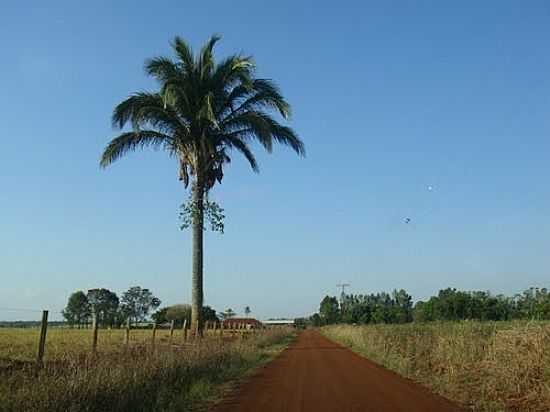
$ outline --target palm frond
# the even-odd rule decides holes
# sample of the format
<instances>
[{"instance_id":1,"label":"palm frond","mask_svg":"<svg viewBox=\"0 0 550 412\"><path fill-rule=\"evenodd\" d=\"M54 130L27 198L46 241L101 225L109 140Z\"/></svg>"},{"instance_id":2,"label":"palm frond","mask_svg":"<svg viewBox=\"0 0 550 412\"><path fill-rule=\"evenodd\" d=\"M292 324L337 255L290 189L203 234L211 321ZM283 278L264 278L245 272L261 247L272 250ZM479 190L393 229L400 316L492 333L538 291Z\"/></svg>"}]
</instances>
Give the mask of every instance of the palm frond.
<instances>
[{"instance_id":1,"label":"palm frond","mask_svg":"<svg viewBox=\"0 0 550 412\"><path fill-rule=\"evenodd\" d=\"M232 55L224 59L216 66L212 75L212 83L214 87L219 86L223 86L224 89L231 88L237 82L247 87L252 86L255 68L255 64L251 56Z\"/></svg>"},{"instance_id":2,"label":"palm frond","mask_svg":"<svg viewBox=\"0 0 550 412\"><path fill-rule=\"evenodd\" d=\"M290 128L279 123L266 113L259 111L248 110L236 115L221 123L221 127L225 130L229 130L234 131L240 129L249 129L247 136L258 141L268 152L272 152L273 139L281 144L290 146L298 155L305 156L305 147L294 131Z\"/></svg>"},{"instance_id":3,"label":"palm frond","mask_svg":"<svg viewBox=\"0 0 550 412\"><path fill-rule=\"evenodd\" d=\"M291 114L290 104L285 100L276 84L272 81L268 79L255 79L252 84L251 90L240 90L234 95L228 97L233 98L234 102L242 100L234 110L234 113L238 113L247 110L276 109L284 119L288 119Z\"/></svg>"},{"instance_id":4,"label":"palm frond","mask_svg":"<svg viewBox=\"0 0 550 412\"><path fill-rule=\"evenodd\" d=\"M240 152L248 161L253 171L257 173L259 172L259 167L256 159L253 153L247 144L242 140L238 138L234 137L228 137L224 139L224 142L228 147L233 148Z\"/></svg>"},{"instance_id":5,"label":"palm frond","mask_svg":"<svg viewBox=\"0 0 550 412\"><path fill-rule=\"evenodd\" d=\"M181 129L185 130L188 129L188 125L180 119L175 111L170 106L166 106L164 99L158 93L149 93L141 92L131 96L117 106L113 112L112 119L113 127L122 129L126 123L131 122L134 129L138 130L143 127L151 126L161 132L172 134Z\"/></svg>"},{"instance_id":6,"label":"palm frond","mask_svg":"<svg viewBox=\"0 0 550 412\"><path fill-rule=\"evenodd\" d=\"M280 144L288 146L294 150L300 157L305 157L306 153L304 144L293 129L287 126L282 125L272 119L272 123L270 126L272 133L273 138Z\"/></svg>"},{"instance_id":7,"label":"palm frond","mask_svg":"<svg viewBox=\"0 0 550 412\"><path fill-rule=\"evenodd\" d=\"M213 126L215 128L219 127L213 108L213 103L214 97L213 93L208 93L203 99L202 103L198 112L197 115L199 121L204 121L208 124Z\"/></svg>"},{"instance_id":8,"label":"palm frond","mask_svg":"<svg viewBox=\"0 0 550 412\"><path fill-rule=\"evenodd\" d=\"M172 79L178 78L180 75L180 71L177 66L175 62L168 58L162 57L154 57L156 58L147 59L144 65L144 69L147 74L156 78L161 84Z\"/></svg>"},{"instance_id":9,"label":"palm frond","mask_svg":"<svg viewBox=\"0 0 550 412\"><path fill-rule=\"evenodd\" d=\"M185 40L178 36L176 36L172 44L172 46L182 65L182 66L187 73L188 74L192 73L195 67L195 62L192 48Z\"/></svg>"},{"instance_id":10,"label":"palm frond","mask_svg":"<svg viewBox=\"0 0 550 412\"><path fill-rule=\"evenodd\" d=\"M202 79L207 78L211 73L215 66L215 63L213 55L213 49L215 45L221 38L221 36L217 34L213 34L207 42L202 48L198 57L198 61L196 63L199 72Z\"/></svg>"},{"instance_id":11,"label":"palm frond","mask_svg":"<svg viewBox=\"0 0 550 412\"><path fill-rule=\"evenodd\" d=\"M113 139L106 147L101 157L100 164L101 168L105 168L129 152L134 151L139 148L150 147L157 149L162 147L168 149L170 149L173 144L173 140L170 136L154 131L148 130L146 131L136 131L124 133Z\"/></svg>"}]
</instances>

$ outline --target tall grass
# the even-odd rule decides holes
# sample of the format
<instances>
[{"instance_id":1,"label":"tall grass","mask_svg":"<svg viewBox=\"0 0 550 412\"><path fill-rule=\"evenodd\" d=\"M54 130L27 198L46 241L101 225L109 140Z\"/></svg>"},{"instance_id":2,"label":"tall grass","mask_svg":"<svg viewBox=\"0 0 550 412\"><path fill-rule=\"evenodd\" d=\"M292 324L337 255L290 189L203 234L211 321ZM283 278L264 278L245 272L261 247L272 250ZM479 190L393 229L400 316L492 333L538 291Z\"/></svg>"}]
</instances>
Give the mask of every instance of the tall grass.
<instances>
[{"instance_id":1,"label":"tall grass","mask_svg":"<svg viewBox=\"0 0 550 412\"><path fill-rule=\"evenodd\" d=\"M217 396L221 385L230 380L238 378L249 369L269 359L291 336L291 332L284 330L264 331L246 339L231 339L208 338L177 348L159 344L154 349L150 346L134 346L127 350L111 350L92 356L86 352L78 353L69 350L64 357L59 354L45 363L45 367L36 375L31 363L13 364L0 370L0 411L49 411L53 412L100 411L192 411L204 405L205 401Z\"/></svg>"},{"instance_id":2,"label":"tall grass","mask_svg":"<svg viewBox=\"0 0 550 412\"><path fill-rule=\"evenodd\" d=\"M331 326L321 329L325 335L347 346L384 366L430 387L435 391L476 411L550 411L550 323L532 322L478 322L466 321L456 323L448 322L421 324L352 326L344 325Z\"/></svg>"}]
</instances>

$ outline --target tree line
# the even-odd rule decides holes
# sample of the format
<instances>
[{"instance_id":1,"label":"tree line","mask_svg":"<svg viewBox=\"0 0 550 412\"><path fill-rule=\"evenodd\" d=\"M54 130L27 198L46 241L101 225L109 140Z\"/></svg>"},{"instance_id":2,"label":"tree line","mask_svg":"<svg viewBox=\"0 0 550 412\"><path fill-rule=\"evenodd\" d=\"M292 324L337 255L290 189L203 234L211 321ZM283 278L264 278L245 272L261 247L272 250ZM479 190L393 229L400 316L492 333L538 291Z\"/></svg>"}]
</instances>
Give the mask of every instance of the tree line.
<instances>
[{"instance_id":1,"label":"tree line","mask_svg":"<svg viewBox=\"0 0 550 412\"><path fill-rule=\"evenodd\" d=\"M441 289L437 296L433 296L425 301L419 301L414 304L411 296L404 290L395 290L391 293L383 292L374 294L346 294L341 296L339 301L336 296L325 296L320 303L319 312L311 316L307 322L317 326L338 323L363 324L378 323L395 323L468 320L495 321L521 319L550 320L550 291L545 288L537 288L533 287L513 296L494 295L487 291L461 291L454 288Z\"/></svg>"},{"instance_id":2,"label":"tree line","mask_svg":"<svg viewBox=\"0 0 550 412\"><path fill-rule=\"evenodd\" d=\"M151 312L160 306L161 302L150 290L139 286L133 286L123 293L120 299L116 293L104 288L90 289L86 294L82 291L77 291L70 295L67 305L62 311L62 315L66 322L71 326L81 327L89 324L94 314L100 327L118 327L129 320L131 324L135 324L145 321Z\"/></svg>"},{"instance_id":3,"label":"tree line","mask_svg":"<svg viewBox=\"0 0 550 412\"><path fill-rule=\"evenodd\" d=\"M181 327L186 320L188 325L191 325L192 315L192 306L188 304L177 304L162 308L152 315L153 320L158 324L174 322L176 327ZM229 308L224 311L218 313L210 306L207 305L202 307L201 319L205 322L217 322L234 318L238 315L233 309ZM247 318L251 314L251 310L249 306L246 305L243 312Z\"/></svg>"},{"instance_id":4,"label":"tree line","mask_svg":"<svg viewBox=\"0 0 550 412\"><path fill-rule=\"evenodd\" d=\"M70 295L68 302L62 313L66 323L73 327L80 327L90 325L93 313L97 320L98 326L108 328L119 327L128 321L134 325L146 321L150 318L157 324L169 323L173 321L176 327L181 327L185 321L190 325L192 318L192 306L188 304L177 304L160 308L161 301L148 289L135 286L130 288L119 297L116 293L104 288L92 289L87 292L77 291ZM202 307L201 317L204 321L215 322L226 319L230 319L236 316L236 312L229 308L222 312L217 313L215 309L207 305ZM246 306L243 313L248 317L251 312L250 306Z\"/></svg>"}]
</instances>

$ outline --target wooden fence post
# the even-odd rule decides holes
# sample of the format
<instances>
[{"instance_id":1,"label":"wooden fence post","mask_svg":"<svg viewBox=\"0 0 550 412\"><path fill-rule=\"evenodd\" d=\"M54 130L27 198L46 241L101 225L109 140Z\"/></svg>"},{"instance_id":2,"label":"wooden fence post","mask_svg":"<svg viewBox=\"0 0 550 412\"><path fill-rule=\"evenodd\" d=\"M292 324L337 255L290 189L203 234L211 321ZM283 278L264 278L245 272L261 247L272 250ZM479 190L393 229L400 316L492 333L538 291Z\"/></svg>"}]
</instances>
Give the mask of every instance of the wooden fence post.
<instances>
[{"instance_id":1,"label":"wooden fence post","mask_svg":"<svg viewBox=\"0 0 550 412\"><path fill-rule=\"evenodd\" d=\"M157 327L157 323L155 322L153 323L152 336L152 343L153 349L155 345L156 333Z\"/></svg>"},{"instance_id":2,"label":"wooden fence post","mask_svg":"<svg viewBox=\"0 0 550 412\"><path fill-rule=\"evenodd\" d=\"M125 334L124 344L127 346L129 346L130 340L130 330L131 324L129 316L126 323Z\"/></svg>"},{"instance_id":3,"label":"wooden fence post","mask_svg":"<svg viewBox=\"0 0 550 412\"><path fill-rule=\"evenodd\" d=\"M171 346L173 341L174 328L175 322L176 321L172 320L170 326L170 336L169 341Z\"/></svg>"},{"instance_id":4,"label":"wooden fence post","mask_svg":"<svg viewBox=\"0 0 550 412\"><path fill-rule=\"evenodd\" d=\"M41 329L38 348L37 359L37 366L40 368L43 364L43 359L45 351L46 336L47 332L48 316L48 311L44 310L42 314Z\"/></svg>"},{"instance_id":5,"label":"wooden fence post","mask_svg":"<svg viewBox=\"0 0 550 412\"><path fill-rule=\"evenodd\" d=\"M184 342L188 341L187 340L187 319L185 319L183 323L183 328Z\"/></svg>"},{"instance_id":6,"label":"wooden fence post","mask_svg":"<svg viewBox=\"0 0 550 412\"><path fill-rule=\"evenodd\" d=\"M92 353L96 355L97 349L98 329L97 316L98 315L94 312L92 315Z\"/></svg>"}]
</instances>

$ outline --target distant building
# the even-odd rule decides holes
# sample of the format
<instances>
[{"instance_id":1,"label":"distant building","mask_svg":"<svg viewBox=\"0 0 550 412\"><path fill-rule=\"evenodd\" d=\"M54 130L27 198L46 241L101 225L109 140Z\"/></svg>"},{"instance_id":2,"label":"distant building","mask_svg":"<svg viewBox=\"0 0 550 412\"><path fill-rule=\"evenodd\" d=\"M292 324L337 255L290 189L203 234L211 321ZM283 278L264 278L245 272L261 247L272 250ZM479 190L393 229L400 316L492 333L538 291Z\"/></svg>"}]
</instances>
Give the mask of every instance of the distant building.
<instances>
[{"instance_id":1,"label":"distant building","mask_svg":"<svg viewBox=\"0 0 550 412\"><path fill-rule=\"evenodd\" d=\"M272 319L264 321L263 320L263 324L267 327L284 326L290 326L294 327L295 325L295 320L293 319Z\"/></svg>"},{"instance_id":2,"label":"distant building","mask_svg":"<svg viewBox=\"0 0 550 412\"><path fill-rule=\"evenodd\" d=\"M238 327L235 325L245 325L246 329L259 329L263 327L263 323L253 318L230 318L228 319L224 319L222 322L224 328L233 328Z\"/></svg>"}]
</instances>

